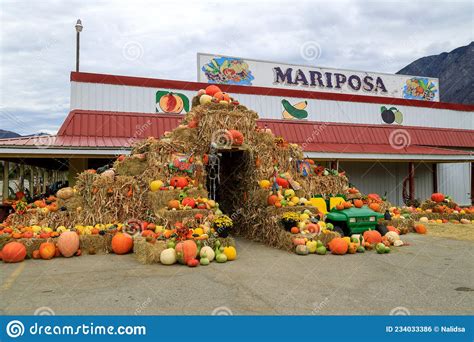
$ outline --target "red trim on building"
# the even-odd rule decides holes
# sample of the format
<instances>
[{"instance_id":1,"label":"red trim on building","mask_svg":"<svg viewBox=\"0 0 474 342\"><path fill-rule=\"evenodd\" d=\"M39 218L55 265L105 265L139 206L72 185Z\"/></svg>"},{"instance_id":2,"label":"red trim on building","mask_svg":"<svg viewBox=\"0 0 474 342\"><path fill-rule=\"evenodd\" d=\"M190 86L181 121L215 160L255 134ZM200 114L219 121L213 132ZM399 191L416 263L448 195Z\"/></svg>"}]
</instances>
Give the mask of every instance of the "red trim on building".
<instances>
[{"instance_id":1,"label":"red trim on building","mask_svg":"<svg viewBox=\"0 0 474 342\"><path fill-rule=\"evenodd\" d=\"M229 93L248 94L267 96L276 96L326 100L354 102L361 103L373 103L389 105L398 105L464 111L474 111L474 105L467 105L448 103L401 99L397 98L332 93L313 91L297 90L274 88L252 86L218 85L221 89ZM204 88L210 84L205 83L182 81L158 79L126 76L100 74L77 72L71 72L70 80L76 82L107 84L129 86L178 89L185 90L198 90Z\"/></svg>"}]
</instances>

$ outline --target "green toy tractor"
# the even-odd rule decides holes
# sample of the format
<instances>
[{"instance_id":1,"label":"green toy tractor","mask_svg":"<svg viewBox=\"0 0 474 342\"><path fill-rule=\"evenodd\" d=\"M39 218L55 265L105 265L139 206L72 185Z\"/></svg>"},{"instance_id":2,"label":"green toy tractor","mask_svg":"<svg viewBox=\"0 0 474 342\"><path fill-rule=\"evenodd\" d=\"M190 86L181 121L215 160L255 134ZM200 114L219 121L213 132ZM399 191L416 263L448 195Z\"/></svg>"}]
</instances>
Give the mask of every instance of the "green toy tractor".
<instances>
[{"instance_id":1,"label":"green toy tractor","mask_svg":"<svg viewBox=\"0 0 474 342\"><path fill-rule=\"evenodd\" d=\"M378 230L378 221L384 217L383 214L376 212L365 206L361 208L352 207L348 209L340 210L336 210L334 207L326 216L326 223L332 223L334 226L334 230L343 236L350 236L353 234L361 234L368 230Z\"/></svg>"}]
</instances>

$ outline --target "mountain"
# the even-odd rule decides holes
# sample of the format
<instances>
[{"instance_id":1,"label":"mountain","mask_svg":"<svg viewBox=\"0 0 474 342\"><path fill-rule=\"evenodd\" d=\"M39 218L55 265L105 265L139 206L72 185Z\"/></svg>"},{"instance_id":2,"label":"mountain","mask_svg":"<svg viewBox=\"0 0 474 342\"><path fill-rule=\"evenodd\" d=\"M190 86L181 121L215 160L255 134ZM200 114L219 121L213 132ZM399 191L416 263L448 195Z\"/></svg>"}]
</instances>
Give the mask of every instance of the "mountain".
<instances>
[{"instance_id":1,"label":"mountain","mask_svg":"<svg viewBox=\"0 0 474 342\"><path fill-rule=\"evenodd\" d=\"M413 62L396 73L400 74L417 76L438 77L440 84L440 102L447 102L474 105L474 41L469 44L455 49L450 52L445 52L438 55L423 57Z\"/></svg>"},{"instance_id":2,"label":"mountain","mask_svg":"<svg viewBox=\"0 0 474 342\"><path fill-rule=\"evenodd\" d=\"M0 138L9 138L20 137L20 134L18 134L14 132L0 129Z\"/></svg>"}]
</instances>

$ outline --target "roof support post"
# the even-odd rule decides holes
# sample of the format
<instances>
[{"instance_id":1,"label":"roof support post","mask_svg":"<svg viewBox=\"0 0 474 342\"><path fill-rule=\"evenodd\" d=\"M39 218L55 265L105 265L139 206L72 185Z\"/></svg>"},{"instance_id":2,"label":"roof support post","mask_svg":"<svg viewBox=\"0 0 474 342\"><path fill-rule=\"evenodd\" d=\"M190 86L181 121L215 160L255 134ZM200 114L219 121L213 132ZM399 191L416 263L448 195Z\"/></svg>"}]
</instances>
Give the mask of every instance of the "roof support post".
<instances>
[{"instance_id":1,"label":"roof support post","mask_svg":"<svg viewBox=\"0 0 474 342\"><path fill-rule=\"evenodd\" d=\"M3 164L3 179L2 196L2 200L6 200L8 199L9 191L9 163L8 161L4 161Z\"/></svg>"},{"instance_id":2,"label":"roof support post","mask_svg":"<svg viewBox=\"0 0 474 342\"><path fill-rule=\"evenodd\" d=\"M43 171L43 176L42 189L42 193L46 193L48 180L48 170L46 169L41 170Z\"/></svg>"},{"instance_id":3,"label":"roof support post","mask_svg":"<svg viewBox=\"0 0 474 342\"><path fill-rule=\"evenodd\" d=\"M437 163L433 163L432 165L432 169L433 187L433 193L439 192L438 191L438 172L437 168L438 164Z\"/></svg>"},{"instance_id":4,"label":"roof support post","mask_svg":"<svg viewBox=\"0 0 474 342\"><path fill-rule=\"evenodd\" d=\"M24 192L24 188L25 172L25 165L23 164L19 164L19 190L20 192Z\"/></svg>"},{"instance_id":5,"label":"roof support post","mask_svg":"<svg viewBox=\"0 0 474 342\"><path fill-rule=\"evenodd\" d=\"M415 169L414 164L413 162L409 162L408 167L409 185L409 197L410 201L413 201L415 198L415 184L414 180L415 174Z\"/></svg>"}]
</instances>

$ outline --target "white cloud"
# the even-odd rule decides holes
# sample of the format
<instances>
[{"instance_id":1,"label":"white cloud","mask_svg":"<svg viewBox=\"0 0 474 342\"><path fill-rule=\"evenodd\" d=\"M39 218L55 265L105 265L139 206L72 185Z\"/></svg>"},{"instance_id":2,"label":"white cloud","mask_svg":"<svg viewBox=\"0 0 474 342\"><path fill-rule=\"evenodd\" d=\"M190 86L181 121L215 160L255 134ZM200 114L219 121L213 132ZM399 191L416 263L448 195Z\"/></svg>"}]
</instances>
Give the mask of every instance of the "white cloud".
<instances>
[{"instance_id":1,"label":"white cloud","mask_svg":"<svg viewBox=\"0 0 474 342\"><path fill-rule=\"evenodd\" d=\"M74 25L77 18L83 19L84 30L81 36L81 71L185 80L196 80L196 52L207 52L286 62L307 64L300 53L301 46L308 41L316 41L321 48L321 56L314 64L331 67L386 72L395 72L419 57L444 52L472 41L472 3L468 1L423 1L419 2L407 1L386 2L376 1L225 1L84 1L3 1L0 6L0 77L1 109L0 128L16 131L23 134L57 130L68 113L69 101L69 73L75 66L75 36ZM128 55L123 46L133 46L138 49L138 55ZM16 118L21 118L25 125L18 125Z\"/></svg>"}]
</instances>

